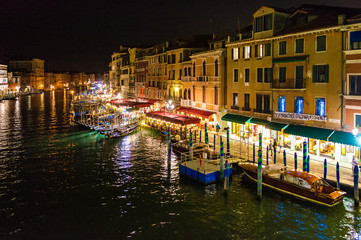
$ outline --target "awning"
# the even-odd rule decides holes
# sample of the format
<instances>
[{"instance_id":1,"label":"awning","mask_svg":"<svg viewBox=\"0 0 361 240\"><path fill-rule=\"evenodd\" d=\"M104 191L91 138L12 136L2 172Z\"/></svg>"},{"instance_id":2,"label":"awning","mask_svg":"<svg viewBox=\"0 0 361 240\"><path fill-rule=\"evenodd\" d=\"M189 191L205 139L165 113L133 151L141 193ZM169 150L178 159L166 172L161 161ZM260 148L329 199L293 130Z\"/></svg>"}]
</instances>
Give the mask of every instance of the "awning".
<instances>
[{"instance_id":1,"label":"awning","mask_svg":"<svg viewBox=\"0 0 361 240\"><path fill-rule=\"evenodd\" d=\"M262 125L266 125L271 122L268 121L263 119L254 118L251 118L249 122L255 124Z\"/></svg>"},{"instance_id":2,"label":"awning","mask_svg":"<svg viewBox=\"0 0 361 240\"><path fill-rule=\"evenodd\" d=\"M284 133L289 134L316 139L323 140L327 141L329 136L333 133L333 130L326 129L320 128L311 127L295 125L289 125L288 127L284 129Z\"/></svg>"},{"instance_id":3,"label":"awning","mask_svg":"<svg viewBox=\"0 0 361 240\"><path fill-rule=\"evenodd\" d=\"M358 135L356 138L352 133L339 131L334 131L334 133L329 137L329 141L332 142L344 144L355 146L359 146L359 144L357 138L361 137L361 135Z\"/></svg>"},{"instance_id":4,"label":"awning","mask_svg":"<svg viewBox=\"0 0 361 240\"><path fill-rule=\"evenodd\" d=\"M170 113L162 111L158 111L156 112L152 112L146 113L146 116L152 118L159 119L168 122L183 125L196 124L200 123L200 119L198 118L178 114Z\"/></svg>"},{"instance_id":5,"label":"awning","mask_svg":"<svg viewBox=\"0 0 361 240\"><path fill-rule=\"evenodd\" d=\"M180 112L182 112L186 114L190 114L198 116L205 118L209 118L212 115L216 113L208 111L197 109L189 107L180 107L175 111Z\"/></svg>"},{"instance_id":6,"label":"awning","mask_svg":"<svg viewBox=\"0 0 361 240\"><path fill-rule=\"evenodd\" d=\"M227 113L229 114L224 115L221 119L221 120L226 121L237 123L244 124L246 124L244 123L251 119L250 117L246 116L231 114Z\"/></svg>"},{"instance_id":7,"label":"awning","mask_svg":"<svg viewBox=\"0 0 361 240\"><path fill-rule=\"evenodd\" d=\"M271 123L266 124L266 128L273 130L280 131L286 127L287 126L289 125L287 124L273 122L269 122Z\"/></svg>"}]
</instances>

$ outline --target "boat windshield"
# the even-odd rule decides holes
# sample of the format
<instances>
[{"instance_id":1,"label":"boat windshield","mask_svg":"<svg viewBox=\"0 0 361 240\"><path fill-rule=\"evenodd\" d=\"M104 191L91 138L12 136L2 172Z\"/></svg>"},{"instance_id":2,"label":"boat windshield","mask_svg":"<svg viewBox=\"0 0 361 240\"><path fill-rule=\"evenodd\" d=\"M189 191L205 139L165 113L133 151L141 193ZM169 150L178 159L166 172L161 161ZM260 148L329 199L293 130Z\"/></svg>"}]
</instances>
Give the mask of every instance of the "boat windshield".
<instances>
[{"instance_id":1,"label":"boat windshield","mask_svg":"<svg viewBox=\"0 0 361 240\"><path fill-rule=\"evenodd\" d=\"M285 181L289 183L291 183L303 188L310 189L311 189L311 186L304 180L288 174L284 174L284 181Z\"/></svg>"}]
</instances>

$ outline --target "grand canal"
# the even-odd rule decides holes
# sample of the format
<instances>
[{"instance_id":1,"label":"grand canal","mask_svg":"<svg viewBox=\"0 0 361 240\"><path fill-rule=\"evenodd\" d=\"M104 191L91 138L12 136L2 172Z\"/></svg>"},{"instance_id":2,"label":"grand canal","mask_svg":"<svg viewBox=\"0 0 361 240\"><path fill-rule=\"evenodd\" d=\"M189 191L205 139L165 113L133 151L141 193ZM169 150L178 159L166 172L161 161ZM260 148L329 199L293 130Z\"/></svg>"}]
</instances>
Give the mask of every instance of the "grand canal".
<instances>
[{"instance_id":1,"label":"grand canal","mask_svg":"<svg viewBox=\"0 0 361 240\"><path fill-rule=\"evenodd\" d=\"M59 91L23 97L15 101L7 101L0 103L0 239L194 239L353 239L360 230L360 208L354 209L352 198L346 197L342 204L332 208L328 208L297 200L268 190L264 191L262 201L256 201L256 186L243 181L240 175L234 176L227 197L219 185L202 186L181 178L178 173L177 156L173 155L171 170L167 168L165 138L147 129L143 129L129 136L118 139L108 139L70 123L69 117L70 99L67 92Z\"/></svg>"}]
</instances>

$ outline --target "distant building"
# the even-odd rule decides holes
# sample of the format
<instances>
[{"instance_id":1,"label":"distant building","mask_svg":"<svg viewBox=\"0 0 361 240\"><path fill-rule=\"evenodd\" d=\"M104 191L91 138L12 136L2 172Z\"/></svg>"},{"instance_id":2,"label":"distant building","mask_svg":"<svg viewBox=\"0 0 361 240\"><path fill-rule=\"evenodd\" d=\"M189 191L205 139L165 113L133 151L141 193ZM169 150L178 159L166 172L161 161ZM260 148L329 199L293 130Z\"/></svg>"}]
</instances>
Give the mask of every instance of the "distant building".
<instances>
[{"instance_id":1,"label":"distant building","mask_svg":"<svg viewBox=\"0 0 361 240\"><path fill-rule=\"evenodd\" d=\"M21 90L29 89L44 89L44 82L45 78L44 69L44 60L33 58L34 59L26 60L13 60L9 61L9 70L12 72L18 72L21 76L21 81L20 86Z\"/></svg>"},{"instance_id":2,"label":"distant building","mask_svg":"<svg viewBox=\"0 0 361 240\"><path fill-rule=\"evenodd\" d=\"M0 64L0 92L4 92L8 91L8 69L7 71L8 66L6 65Z\"/></svg>"}]
</instances>

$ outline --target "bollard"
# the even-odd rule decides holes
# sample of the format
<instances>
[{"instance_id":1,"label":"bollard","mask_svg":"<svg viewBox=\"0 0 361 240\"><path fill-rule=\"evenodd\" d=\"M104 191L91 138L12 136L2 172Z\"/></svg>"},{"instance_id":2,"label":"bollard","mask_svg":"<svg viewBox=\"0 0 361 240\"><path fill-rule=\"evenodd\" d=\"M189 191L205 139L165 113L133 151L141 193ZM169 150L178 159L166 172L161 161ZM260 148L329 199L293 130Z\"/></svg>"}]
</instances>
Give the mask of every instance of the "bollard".
<instances>
[{"instance_id":1,"label":"bollard","mask_svg":"<svg viewBox=\"0 0 361 240\"><path fill-rule=\"evenodd\" d=\"M325 157L324 162L324 180L327 181L327 161Z\"/></svg>"},{"instance_id":2,"label":"bollard","mask_svg":"<svg viewBox=\"0 0 361 240\"><path fill-rule=\"evenodd\" d=\"M295 151L294 156L294 168L297 172L297 154Z\"/></svg>"},{"instance_id":3,"label":"bollard","mask_svg":"<svg viewBox=\"0 0 361 240\"><path fill-rule=\"evenodd\" d=\"M191 130L190 133L190 144L189 142L190 145L189 150L190 160L193 160L193 138Z\"/></svg>"},{"instance_id":4,"label":"bollard","mask_svg":"<svg viewBox=\"0 0 361 240\"><path fill-rule=\"evenodd\" d=\"M303 143L303 171L307 171L307 145L306 141L304 142Z\"/></svg>"},{"instance_id":5,"label":"bollard","mask_svg":"<svg viewBox=\"0 0 361 240\"><path fill-rule=\"evenodd\" d=\"M266 156L267 160L266 158L267 161L267 165L269 165L269 148L267 145Z\"/></svg>"},{"instance_id":6,"label":"bollard","mask_svg":"<svg viewBox=\"0 0 361 240\"><path fill-rule=\"evenodd\" d=\"M200 135L199 139L200 137L199 141L201 144L202 140L202 130L200 130Z\"/></svg>"},{"instance_id":7,"label":"bollard","mask_svg":"<svg viewBox=\"0 0 361 240\"><path fill-rule=\"evenodd\" d=\"M284 164L285 168L287 166L286 159L286 152L285 149L283 153Z\"/></svg>"},{"instance_id":8,"label":"bollard","mask_svg":"<svg viewBox=\"0 0 361 240\"><path fill-rule=\"evenodd\" d=\"M258 160L257 183L257 198L260 200L262 197L262 151L260 150L258 150Z\"/></svg>"},{"instance_id":9,"label":"bollard","mask_svg":"<svg viewBox=\"0 0 361 240\"><path fill-rule=\"evenodd\" d=\"M214 143L213 141L214 148L214 152L216 149L216 134L214 134Z\"/></svg>"},{"instance_id":10,"label":"bollard","mask_svg":"<svg viewBox=\"0 0 361 240\"><path fill-rule=\"evenodd\" d=\"M337 162L336 167L336 174L337 184L337 188L340 189L340 177L339 166L339 162Z\"/></svg>"},{"instance_id":11,"label":"bollard","mask_svg":"<svg viewBox=\"0 0 361 240\"><path fill-rule=\"evenodd\" d=\"M273 151L274 155L274 164L276 164L276 158L277 160L276 156L277 152L276 151L276 147L274 147L274 153Z\"/></svg>"},{"instance_id":12,"label":"bollard","mask_svg":"<svg viewBox=\"0 0 361 240\"><path fill-rule=\"evenodd\" d=\"M359 175L359 169L357 165L354 168L354 198L355 206L359 206L359 191L358 187Z\"/></svg>"},{"instance_id":13,"label":"bollard","mask_svg":"<svg viewBox=\"0 0 361 240\"><path fill-rule=\"evenodd\" d=\"M310 155L308 155L307 158L307 172L310 172Z\"/></svg>"},{"instance_id":14,"label":"bollard","mask_svg":"<svg viewBox=\"0 0 361 240\"><path fill-rule=\"evenodd\" d=\"M224 145L222 141L221 140L220 155L220 177L222 180L224 176L223 172L223 168L224 154Z\"/></svg>"},{"instance_id":15,"label":"bollard","mask_svg":"<svg viewBox=\"0 0 361 240\"><path fill-rule=\"evenodd\" d=\"M263 151L262 150L262 133L259 133L259 150Z\"/></svg>"},{"instance_id":16,"label":"bollard","mask_svg":"<svg viewBox=\"0 0 361 240\"><path fill-rule=\"evenodd\" d=\"M182 127L180 127L180 140L182 140Z\"/></svg>"},{"instance_id":17,"label":"bollard","mask_svg":"<svg viewBox=\"0 0 361 240\"><path fill-rule=\"evenodd\" d=\"M170 126L168 129L168 166L172 165L171 164L171 153L172 145L171 141Z\"/></svg>"},{"instance_id":18,"label":"bollard","mask_svg":"<svg viewBox=\"0 0 361 240\"><path fill-rule=\"evenodd\" d=\"M227 129L227 155L230 155L230 139L229 126Z\"/></svg>"},{"instance_id":19,"label":"bollard","mask_svg":"<svg viewBox=\"0 0 361 240\"><path fill-rule=\"evenodd\" d=\"M208 134L207 127L207 123L205 123L205 144L208 144Z\"/></svg>"},{"instance_id":20,"label":"bollard","mask_svg":"<svg viewBox=\"0 0 361 240\"><path fill-rule=\"evenodd\" d=\"M253 143L253 163L255 163L255 143Z\"/></svg>"}]
</instances>

